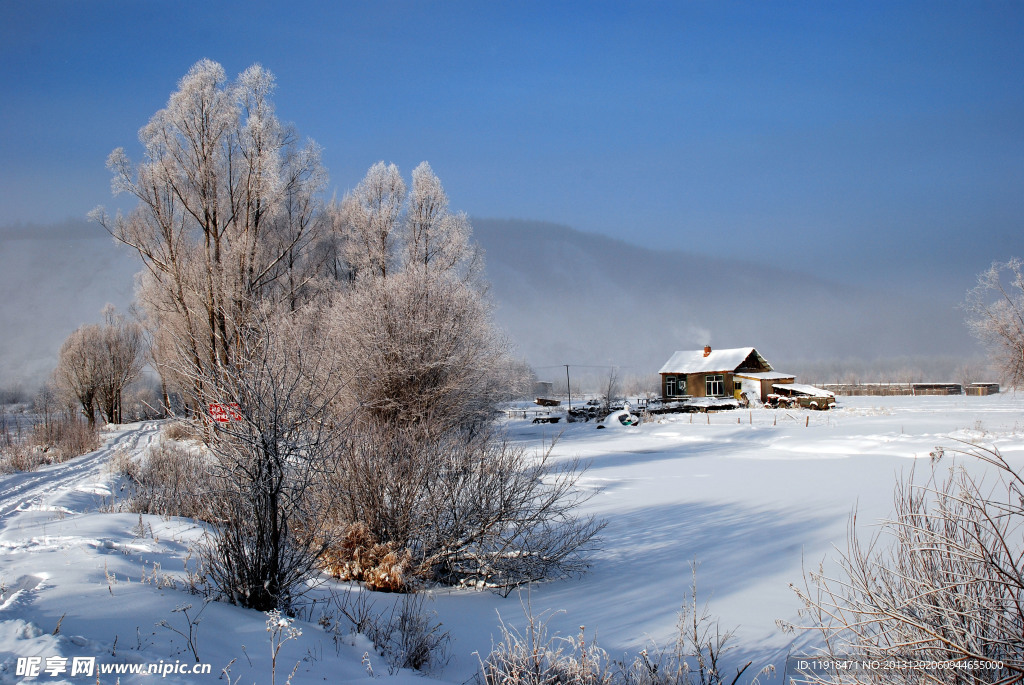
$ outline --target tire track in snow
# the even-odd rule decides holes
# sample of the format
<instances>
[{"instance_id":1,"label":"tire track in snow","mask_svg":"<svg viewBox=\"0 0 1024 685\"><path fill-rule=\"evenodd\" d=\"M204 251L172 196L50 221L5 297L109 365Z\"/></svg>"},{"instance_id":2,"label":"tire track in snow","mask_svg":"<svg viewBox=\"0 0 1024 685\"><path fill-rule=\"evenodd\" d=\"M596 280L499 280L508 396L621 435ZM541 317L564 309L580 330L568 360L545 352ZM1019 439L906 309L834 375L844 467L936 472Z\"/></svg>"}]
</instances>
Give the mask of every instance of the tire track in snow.
<instances>
[{"instance_id":1,"label":"tire track in snow","mask_svg":"<svg viewBox=\"0 0 1024 685\"><path fill-rule=\"evenodd\" d=\"M117 435L107 444L95 451L59 464L35 471L14 473L0 479L0 523L12 513L26 509L38 502L63 490L72 490L91 476L98 476L107 462L115 453L124 450L136 452L153 443L158 435L160 422L148 421Z\"/></svg>"}]
</instances>

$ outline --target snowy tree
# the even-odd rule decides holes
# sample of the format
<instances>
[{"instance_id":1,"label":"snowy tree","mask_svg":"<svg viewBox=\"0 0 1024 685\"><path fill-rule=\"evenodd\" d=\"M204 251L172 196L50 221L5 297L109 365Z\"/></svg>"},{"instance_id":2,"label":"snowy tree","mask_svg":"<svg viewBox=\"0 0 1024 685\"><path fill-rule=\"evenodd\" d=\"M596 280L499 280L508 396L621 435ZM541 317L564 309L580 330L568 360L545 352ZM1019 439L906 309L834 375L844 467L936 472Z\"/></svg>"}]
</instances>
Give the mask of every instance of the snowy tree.
<instances>
[{"instance_id":1,"label":"snowy tree","mask_svg":"<svg viewBox=\"0 0 1024 685\"><path fill-rule=\"evenodd\" d=\"M254 311L249 324L239 337L237 363L228 368L201 367L202 383L222 398L225 420L214 423L207 443L214 459L210 490L211 521L216 534L202 549L209 575L231 602L261 610L287 608L308 586L304 583L317 573L319 561L331 538L324 525L334 494L326 489L347 431L331 410L337 387L330 341L322 334L318 309L311 307L296 311L275 312L265 305ZM183 366L181 374L196 373L190 365Z\"/></svg>"},{"instance_id":2,"label":"snowy tree","mask_svg":"<svg viewBox=\"0 0 1024 685\"><path fill-rule=\"evenodd\" d=\"M996 262L978 277L978 285L969 292L964 306L968 315L967 323L973 334L988 348L994 364L1002 374L1005 382L1020 388L1024 382L1024 263L1016 258L1004 263Z\"/></svg>"},{"instance_id":3,"label":"snowy tree","mask_svg":"<svg viewBox=\"0 0 1024 685\"><path fill-rule=\"evenodd\" d=\"M397 166L380 161L371 167L364 178L332 212L339 245L339 258L343 264L344 280L353 281L358 277L386 277L394 273L415 268L436 272L456 274L468 281L478 277L481 269L481 251L470 240L472 230L466 214L450 212L448 199L440 180L425 161L413 171L411 185L408 189Z\"/></svg>"},{"instance_id":4,"label":"snowy tree","mask_svg":"<svg viewBox=\"0 0 1024 685\"><path fill-rule=\"evenodd\" d=\"M344 199L339 209L338 227L342 237L343 255L354 277L386 277L395 259L395 251L406 187L398 168L393 164L378 162L372 166L362 181Z\"/></svg>"},{"instance_id":5,"label":"snowy tree","mask_svg":"<svg viewBox=\"0 0 1024 685\"><path fill-rule=\"evenodd\" d=\"M508 590L521 583L585 569L585 554L602 524L576 515L575 508L584 498L575 486L581 472L573 466L556 470L507 445L486 430L499 402L520 393L526 375L493 322L481 275L480 253L470 241L471 228L465 215L452 213L441 182L425 162L415 169L407 197L397 167L377 163L344 202L339 213L349 270L348 288L335 299L331 315L339 363L351 380L342 396L358 421L341 455L332 509L347 542L331 556L344 575L372 582L379 572L365 567L376 556L385 568L389 590L407 586L396 574L449 582L478 582Z\"/></svg>"},{"instance_id":6,"label":"snowy tree","mask_svg":"<svg viewBox=\"0 0 1024 685\"><path fill-rule=\"evenodd\" d=\"M100 326L95 324L88 324L80 327L71 333L62 345L58 355L58 363L54 373L54 378L58 388L71 402L77 402L90 427L94 427L97 400L99 395L104 371L103 354L103 332Z\"/></svg>"},{"instance_id":7,"label":"snowy tree","mask_svg":"<svg viewBox=\"0 0 1024 685\"><path fill-rule=\"evenodd\" d=\"M141 328L138 324L117 313L110 304L104 310L105 324L86 324L75 330L62 345L54 375L58 386L66 397L74 399L81 407L82 412L91 426L95 424L95 414L98 409L109 423L121 422L121 406L124 389L137 378L142 369L145 349Z\"/></svg>"},{"instance_id":8,"label":"snowy tree","mask_svg":"<svg viewBox=\"0 0 1024 685\"><path fill-rule=\"evenodd\" d=\"M92 215L118 240L136 249L145 266L147 283L139 295L152 326L174 329L178 348L196 370L207 361L228 366L234 359L240 330L246 326L253 304L267 299L297 307L321 266L310 258L324 226L319 196L327 180L315 144L298 145L294 131L277 120L270 98L274 85L272 74L256 64L228 84L222 66L206 59L191 68L167 103L139 133L146 152L143 161L135 166L121 147L108 158L115 192L131 194L139 203L131 213L110 218L101 208ZM201 386L188 389L200 403L204 395Z\"/></svg>"},{"instance_id":9,"label":"snowy tree","mask_svg":"<svg viewBox=\"0 0 1024 685\"><path fill-rule=\"evenodd\" d=\"M603 381L601 385L602 402L605 409L609 409L619 397L621 382L619 371L617 367L610 368L607 376Z\"/></svg>"},{"instance_id":10,"label":"snowy tree","mask_svg":"<svg viewBox=\"0 0 1024 685\"><path fill-rule=\"evenodd\" d=\"M449 201L440 181L427 162L423 162L413 171L404 231L404 264L407 269L418 268L445 273L453 273L461 267L465 276L472 275L479 253L470 243L471 228L467 216L463 213L452 214L448 209Z\"/></svg>"},{"instance_id":11,"label":"snowy tree","mask_svg":"<svg viewBox=\"0 0 1024 685\"><path fill-rule=\"evenodd\" d=\"M111 423L122 423L122 400L124 391L140 374L145 361L143 332L139 324L116 312L110 304L103 311L105 322L100 330L101 336L99 343L100 365L101 370L97 398L97 403L106 420Z\"/></svg>"},{"instance_id":12,"label":"snowy tree","mask_svg":"<svg viewBox=\"0 0 1024 685\"><path fill-rule=\"evenodd\" d=\"M437 432L488 420L496 403L520 391L521 368L512 361L509 344L494 327L480 277L480 252L470 241L471 228L464 214L453 214L440 181L425 161L415 169L409 193L397 167L378 162L337 210L351 275L349 288L337 300L334 310L339 353L354 382L349 385L352 402L377 421L428 424Z\"/></svg>"},{"instance_id":13,"label":"snowy tree","mask_svg":"<svg viewBox=\"0 0 1024 685\"><path fill-rule=\"evenodd\" d=\"M358 283L333 309L338 352L352 380L349 390L353 405L381 422L419 423L438 433L491 419L495 405L518 391L519 379L507 343L493 325L486 301L470 286L450 276L416 269Z\"/></svg>"}]
</instances>

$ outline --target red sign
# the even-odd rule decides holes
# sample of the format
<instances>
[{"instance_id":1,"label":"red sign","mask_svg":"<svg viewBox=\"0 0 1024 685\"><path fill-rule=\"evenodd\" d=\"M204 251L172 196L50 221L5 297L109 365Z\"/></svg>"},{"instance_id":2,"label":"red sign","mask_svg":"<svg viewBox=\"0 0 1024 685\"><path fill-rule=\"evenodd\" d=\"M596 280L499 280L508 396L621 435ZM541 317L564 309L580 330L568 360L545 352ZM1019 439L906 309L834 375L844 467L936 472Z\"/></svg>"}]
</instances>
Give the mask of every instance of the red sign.
<instances>
[{"instance_id":1,"label":"red sign","mask_svg":"<svg viewBox=\"0 0 1024 685\"><path fill-rule=\"evenodd\" d=\"M242 417L239 411L239 405L236 403L209 403L209 412L214 421L225 423L232 421L241 421Z\"/></svg>"}]
</instances>

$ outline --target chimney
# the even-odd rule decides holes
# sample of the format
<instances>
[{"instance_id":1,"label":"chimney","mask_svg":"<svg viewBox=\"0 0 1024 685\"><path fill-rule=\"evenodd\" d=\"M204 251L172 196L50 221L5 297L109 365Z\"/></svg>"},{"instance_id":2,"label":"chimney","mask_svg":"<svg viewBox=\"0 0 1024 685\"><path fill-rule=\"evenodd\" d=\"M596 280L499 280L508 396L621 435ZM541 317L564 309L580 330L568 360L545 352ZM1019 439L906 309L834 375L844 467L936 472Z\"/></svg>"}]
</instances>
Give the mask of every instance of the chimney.
<instances>
[{"instance_id":1,"label":"chimney","mask_svg":"<svg viewBox=\"0 0 1024 685\"><path fill-rule=\"evenodd\" d=\"M708 345L707 344L704 348L704 357L708 357L711 353L712 352L712 348Z\"/></svg>"}]
</instances>

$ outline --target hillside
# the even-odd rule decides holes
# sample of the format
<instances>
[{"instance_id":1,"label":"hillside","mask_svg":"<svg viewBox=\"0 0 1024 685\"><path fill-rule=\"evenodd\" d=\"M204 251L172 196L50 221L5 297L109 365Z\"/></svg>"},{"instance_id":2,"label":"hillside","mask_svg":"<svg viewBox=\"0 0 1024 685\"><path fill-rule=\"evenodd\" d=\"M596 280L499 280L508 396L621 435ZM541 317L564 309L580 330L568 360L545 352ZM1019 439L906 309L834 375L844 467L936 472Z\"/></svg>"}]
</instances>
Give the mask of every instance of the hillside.
<instances>
[{"instance_id":1,"label":"hillside","mask_svg":"<svg viewBox=\"0 0 1024 685\"><path fill-rule=\"evenodd\" d=\"M809 275L813 270L797 256L785 264L756 263L756 246L737 245L736 253L715 258L683 252L650 250L630 243L626 232L617 240L551 223L475 218L474 237L484 248L497 320L529 362L538 367L569 364L618 366L627 374L653 373L674 349L755 345L774 365L797 373L809 362L935 357L962 357L977 352L956 309L959 293L924 299L911 297L882 282L851 286ZM140 266L130 252L116 245L97 225L73 220L57 226L0 227L0 385L37 383L53 367L61 341L79 325L99 319L101 309L108 301L123 310L131 303L133 276ZM541 377L554 371L540 368Z\"/></svg>"},{"instance_id":2,"label":"hillside","mask_svg":"<svg viewBox=\"0 0 1024 685\"><path fill-rule=\"evenodd\" d=\"M585 233L555 224L510 220L474 219L474 235L484 248L498 319L529 361L538 366L565 364L611 364L636 373L655 372L673 350L711 346L724 347L755 345L775 366L799 365L826 360L862 360L969 355L977 351L964 326L956 296L935 294L934 299L915 298L881 282L852 286L820 278L797 254L785 264L756 263L757 246L737 245L735 254L715 258L684 252L650 250L630 243L625 232L621 240Z\"/></svg>"}]
</instances>

